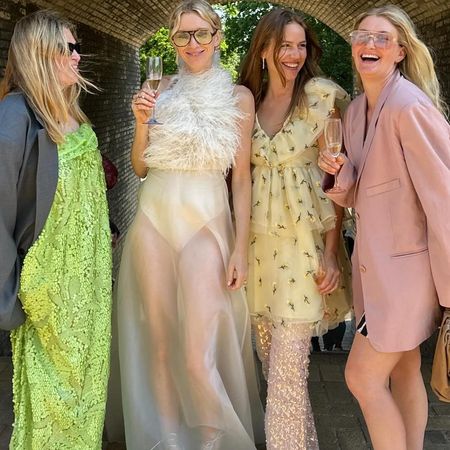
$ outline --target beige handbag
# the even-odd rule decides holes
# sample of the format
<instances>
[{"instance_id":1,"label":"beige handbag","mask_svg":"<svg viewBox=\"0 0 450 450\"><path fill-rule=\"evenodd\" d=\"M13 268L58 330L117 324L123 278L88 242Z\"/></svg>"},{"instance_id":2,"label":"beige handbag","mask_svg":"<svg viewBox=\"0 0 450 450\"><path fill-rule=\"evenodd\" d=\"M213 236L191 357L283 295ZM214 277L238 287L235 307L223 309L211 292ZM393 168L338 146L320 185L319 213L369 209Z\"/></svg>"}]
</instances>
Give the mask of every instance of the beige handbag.
<instances>
[{"instance_id":1,"label":"beige handbag","mask_svg":"<svg viewBox=\"0 0 450 450\"><path fill-rule=\"evenodd\" d=\"M445 308L442 321L437 341L433 363L431 379L430 383L433 390L440 400L446 402L450 402L450 308Z\"/></svg>"}]
</instances>

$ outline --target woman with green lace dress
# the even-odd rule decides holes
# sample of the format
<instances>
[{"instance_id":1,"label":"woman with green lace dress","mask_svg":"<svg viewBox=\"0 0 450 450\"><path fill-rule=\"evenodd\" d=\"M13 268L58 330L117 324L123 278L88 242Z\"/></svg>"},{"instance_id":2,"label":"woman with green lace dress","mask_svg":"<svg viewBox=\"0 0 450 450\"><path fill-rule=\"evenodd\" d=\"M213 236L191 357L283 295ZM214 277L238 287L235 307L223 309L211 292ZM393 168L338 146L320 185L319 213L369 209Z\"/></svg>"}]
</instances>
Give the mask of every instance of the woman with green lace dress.
<instances>
[{"instance_id":1,"label":"woman with green lace dress","mask_svg":"<svg viewBox=\"0 0 450 450\"><path fill-rule=\"evenodd\" d=\"M73 26L53 13L41 10L22 19L16 25L11 42L5 76L0 87L0 182L3 195L0 199L0 253L5 256L0 268L0 326L13 329L11 334L14 372L13 383L15 421L10 446L12 450L39 450L48 449L93 450L101 448L109 363L111 288L111 247L104 177L96 137L78 103L79 92L91 85L78 72L80 46L75 40Z\"/></svg>"}]
</instances>

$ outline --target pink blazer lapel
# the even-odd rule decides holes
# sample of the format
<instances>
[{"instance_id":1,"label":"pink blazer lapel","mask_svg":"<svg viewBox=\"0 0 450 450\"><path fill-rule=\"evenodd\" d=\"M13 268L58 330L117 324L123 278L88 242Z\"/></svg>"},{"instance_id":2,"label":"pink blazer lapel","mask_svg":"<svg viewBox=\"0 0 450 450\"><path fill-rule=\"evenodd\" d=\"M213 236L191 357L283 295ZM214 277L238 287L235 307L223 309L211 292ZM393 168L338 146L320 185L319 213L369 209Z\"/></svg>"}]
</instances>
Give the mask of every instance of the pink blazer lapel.
<instances>
[{"instance_id":1,"label":"pink blazer lapel","mask_svg":"<svg viewBox=\"0 0 450 450\"><path fill-rule=\"evenodd\" d=\"M356 193L361 175L364 169L365 163L372 144L380 114L389 96L397 86L401 76L399 71L396 71L383 89L378 100L370 122L364 142L359 167L355 192ZM364 132L366 110L364 109L363 113L364 121L362 119L362 132ZM365 101L363 105L366 105Z\"/></svg>"}]
</instances>

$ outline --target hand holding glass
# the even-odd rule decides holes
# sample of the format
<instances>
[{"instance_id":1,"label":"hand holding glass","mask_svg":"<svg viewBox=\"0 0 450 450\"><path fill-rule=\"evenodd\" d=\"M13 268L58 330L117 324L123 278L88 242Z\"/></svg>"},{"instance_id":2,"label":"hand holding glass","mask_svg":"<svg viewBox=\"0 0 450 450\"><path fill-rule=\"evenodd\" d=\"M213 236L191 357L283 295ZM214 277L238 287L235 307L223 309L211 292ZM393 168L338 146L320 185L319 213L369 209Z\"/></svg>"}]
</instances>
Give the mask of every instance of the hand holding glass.
<instances>
[{"instance_id":1,"label":"hand holding glass","mask_svg":"<svg viewBox=\"0 0 450 450\"><path fill-rule=\"evenodd\" d=\"M342 144L342 123L340 118L330 118L325 120L324 131L324 137L327 149L334 158L338 157L340 153ZM335 174L335 182L333 187L326 192L335 193L339 193L343 190L338 186L337 179L337 174Z\"/></svg>"},{"instance_id":2,"label":"hand holding glass","mask_svg":"<svg viewBox=\"0 0 450 450\"><path fill-rule=\"evenodd\" d=\"M152 90L157 91L163 74L163 67L162 58L157 56L150 56L147 61L146 72L147 77L146 82L147 86ZM146 123L150 125L158 125L162 124L156 119L156 106L154 106L152 116Z\"/></svg>"}]
</instances>

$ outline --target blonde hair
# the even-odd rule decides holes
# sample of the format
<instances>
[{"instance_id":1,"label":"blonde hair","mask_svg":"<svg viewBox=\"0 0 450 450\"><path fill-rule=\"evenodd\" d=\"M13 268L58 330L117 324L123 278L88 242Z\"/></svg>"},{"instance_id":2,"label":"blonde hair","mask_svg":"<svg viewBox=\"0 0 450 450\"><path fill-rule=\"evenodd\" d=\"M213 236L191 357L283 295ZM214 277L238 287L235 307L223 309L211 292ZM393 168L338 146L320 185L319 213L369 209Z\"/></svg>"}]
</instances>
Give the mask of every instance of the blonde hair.
<instances>
[{"instance_id":1,"label":"blonde hair","mask_svg":"<svg viewBox=\"0 0 450 450\"><path fill-rule=\"evenodd\" d=\"M178 4L173 11L169 19L169 33L170 39L177 32L180 22L182 14L187 13L196 13L204 20L210 24L213 29L218 31L220 36L222 32L222 24L219 16L207 1L203 0L185 0Z\"/></svg>"},{"instance_id":2,"label":"blonde hair","mask_svg":"<svg viewBox=\"0 0 450 450\"><path fill-rule=\"evenodd\" d=\"M62 87L58 75L58 60L62 57L71 57L63 30L68 29L74 34L75 28L73 24L51 11L41 10L24 17L16 23L10 45L4 77L0 84L0 99L4 98L7 94L16 89L21 90L30 105L43 121L44 126L50 137L56 144L64 141L63 126L71 116L80 123L89 122L78 103L79 96L82 90L87 91L95 86L81 75L76 73L77 79L76 83L66 88Z\"/></svg>"},{"instance_id":3,"label":"blonde hair","mask_svg":"<svg viewBox=\"0 0 450 450\"><path fill-rule=\"evenodd\" d=\"M414 24L405 11L398 7L393 5L388 5L372 8L358 16L355 21L354 29L356 29L365 18L371 16L377 16L385 18L396 28L398 35L398 43L404 48L405 56L397 66L403 76L420 88L431 100L438 110L446 115L447 111L447 106L442 97L439 82L436 74L432 57L429 49L418 37Z\"/></svg>"}]
</instances>

